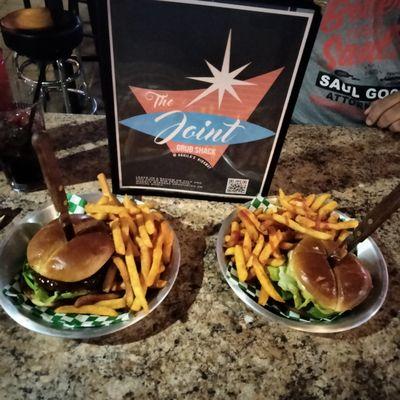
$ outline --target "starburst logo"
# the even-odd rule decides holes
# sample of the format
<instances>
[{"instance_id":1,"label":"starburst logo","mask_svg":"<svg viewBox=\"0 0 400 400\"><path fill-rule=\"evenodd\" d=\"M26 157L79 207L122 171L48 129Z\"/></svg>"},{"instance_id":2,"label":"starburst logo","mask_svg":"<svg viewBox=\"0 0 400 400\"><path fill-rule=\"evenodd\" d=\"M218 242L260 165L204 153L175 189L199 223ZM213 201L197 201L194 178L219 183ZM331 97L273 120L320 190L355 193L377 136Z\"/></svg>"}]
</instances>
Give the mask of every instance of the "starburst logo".
<instances>
[{"instance_id":1,"label":"starburst logo","mask_svg":"<svg viewBox=\"0 0 400 400\"><path fill-rule=\"evenodd\" d=\"M231 51L232 31L229 31L221 68L219 69L206 60L204 60L212 76L186 77L187 79L210 84L205 89L181 90L154 90L132 86L129 88L147 113L122 120L121 124L154 137L154 143L158 145L167 145L173 154L190 154L202 161L206 161L209 168L214 167L230 144L237 144L260 140L274 136L275 133L263 127L247 122L247 120L282 72L283 67L246 80L240 80L239 76L251 63L246 64L231 71Z\"/></svg>"},{"instance_id":2,"label":"starburst logo","mask_svg":"<svg viewBox=\"0 0 400 400\"><path fill-rule=\"evenodd\" d=\"M229 71L230 67L231 30L230 30L226 47L221 71L219 70L206 60L205 61L213 76L214 77L189 77L189 79L209 83L211 83L211 86L205 90L189 103L188 106L192 105L201 99L218 90L218 107L220 108L225 92L227 92L240 102L242 102L234 88L234 86L243 86L254 85L254 83L235 79L250 63L247 64L231 72Z\"/></svg>"}]
</instances>

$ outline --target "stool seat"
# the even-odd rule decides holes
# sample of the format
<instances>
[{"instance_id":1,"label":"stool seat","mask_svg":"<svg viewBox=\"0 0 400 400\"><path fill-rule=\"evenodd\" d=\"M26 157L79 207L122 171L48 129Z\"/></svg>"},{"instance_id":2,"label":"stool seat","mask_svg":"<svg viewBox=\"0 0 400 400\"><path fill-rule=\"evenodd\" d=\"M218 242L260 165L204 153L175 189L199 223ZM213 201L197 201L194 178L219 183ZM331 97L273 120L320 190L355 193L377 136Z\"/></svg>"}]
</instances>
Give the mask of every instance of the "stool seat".
<instances>
[{"instance_id":1,"label":"stool seat","mask_svg":"<svg viewBox=\"0 0 400 400\"><path fill-rule=\"evenodd\" d=\"M6 29L10 31L27 30L42 30L52 28L54 25L52 17L49 8L36 8L22 9L11 12L1 19L0 23L2 28Z\"/></svg>"},{"instance_id":2,"label":"stool seat","mask_svg":"<svg viewBox=\"0 0 400 400\"><path fill-rule=\"evenodd\" d=\"M62 11L55 21L48 9L43 8L20 9L7 15L0 20L0 26L5 44L12 50L33 60L43 62L51 62L56 59L64 59L69 57L74 49L82 42L83 36L82 26L78 17L71 12L67 11Z\"/></svg>"},{"instance_id":3,"label":"stool seat","mask_svg":"<svg viewBox=\"0 0 400 400\"><path fill-rule=\"evenodd\" d=\"M86 81L79 83L78 79L83 76L78 58L72 55L73 51L81 44L83 37L82 25L77 15L73 12L53 7L54 3L48 2L49 8L35 8L21 9L10 13L0 20L0 29L6 46L14 51L14 64L18 79L34 88L33 104L42 98L45 108L51 92L58 91L62 93L65 112L80 112L86 101L90 102L92 113L96 112L97 104L94 98L88 96ZM37 64L39 72L37 80L24 75L25 68L32 64ZM55 75L53 79L47 79L46 74L50 64ZM18 60L20 56L28 58L20 65Z\"/></svg>"}]
</instances>

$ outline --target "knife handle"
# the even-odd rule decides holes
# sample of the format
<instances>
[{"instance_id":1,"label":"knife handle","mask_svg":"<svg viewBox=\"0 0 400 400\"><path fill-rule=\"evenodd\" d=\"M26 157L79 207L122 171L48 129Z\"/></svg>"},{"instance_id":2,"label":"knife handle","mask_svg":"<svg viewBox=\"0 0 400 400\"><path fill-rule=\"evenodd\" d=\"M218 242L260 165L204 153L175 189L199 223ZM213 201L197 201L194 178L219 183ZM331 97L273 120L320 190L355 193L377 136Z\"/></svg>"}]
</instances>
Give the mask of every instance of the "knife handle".
<instances>
[{"instance_id":1,"label":"knife handle","mask_svg":"<svg viewBox=\"0 0 400 400\"><path fill-rule=\"evenodd\" d=\"M75 235L72 223L68 211L66 194L62 182L62 178L57 159L56 158L50 138L46 132L41 133L35 132L32 137L32 144L36 152L41 168L44 179L49 193L56 209L60 214L59 219L67 241L71 240Z\"/></svg>"},{"instance_id":2,"label":"knife handle","mask_svg":"<svg viewBox=\"0 0 400 400\"><path fill-rule=\"evenodd\" d=\"M368 237L390 217L400 206L400 184L398 184L396 188L389 194L369 212L346 242L349 251L353 250L356 246L356 245L364 240Z\"/></svg>"}]
</instances>

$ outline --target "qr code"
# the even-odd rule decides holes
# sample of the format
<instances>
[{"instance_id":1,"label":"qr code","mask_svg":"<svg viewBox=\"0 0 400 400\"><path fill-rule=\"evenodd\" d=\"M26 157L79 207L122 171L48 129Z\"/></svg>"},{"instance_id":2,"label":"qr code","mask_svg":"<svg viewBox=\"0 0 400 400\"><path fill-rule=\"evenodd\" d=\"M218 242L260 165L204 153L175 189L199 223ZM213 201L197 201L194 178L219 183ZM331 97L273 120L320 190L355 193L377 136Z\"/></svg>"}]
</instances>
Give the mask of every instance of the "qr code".
<instances>
[{"instance_id":1,"label":"qr code","mask_svg":"<svg viewBox=\"0 0 400 400\"><path fill-rule=\"evenodd\" d=\"M242 179L228 178L225 193L230 194L246 194L249 181L249 179Z\"/></svg>"}]
</instances>

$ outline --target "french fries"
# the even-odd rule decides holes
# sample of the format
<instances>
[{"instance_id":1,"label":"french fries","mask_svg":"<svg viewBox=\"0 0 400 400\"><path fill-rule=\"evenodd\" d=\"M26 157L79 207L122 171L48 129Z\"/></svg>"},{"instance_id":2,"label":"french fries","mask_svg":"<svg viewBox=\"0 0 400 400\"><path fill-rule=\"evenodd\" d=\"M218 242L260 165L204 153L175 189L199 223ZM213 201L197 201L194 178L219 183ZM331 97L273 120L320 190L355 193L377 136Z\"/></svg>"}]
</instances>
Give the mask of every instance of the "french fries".
<instances>
[{"instance_id":1,"label":"french fries","mask_svg":"<svg viewBox=\"0 0 400 400\"><path fill-rule=\"evenodd\" d=\"M74 301L74 306L79 307L83 306L84 305L88 305L96 303L103 300L109 300L114 299L119 297L117 294L113 293L107 293L103 294L90 294L82 296L76 299L75 303Z\"/></svg>"},{"instance_id":2,"label":"french fries","mask_svg":"<svg viewBox=\"0 0 400 400\"><path fill-rule=\"evenodd\" d=\"M156 288L160 289L166 286L167 282L167 281L159 279L159 280L156 281L152 286L152 288Z\"/></svg>"},{"instance_id":3,"label":"french fries","mask_svg":"<svg viewBox=\"0 0 400 400\"><path fill-rule=\"evenodd\" d=\"M125 244L123 238L121 229L119 219L115 219L110 223L110 227L111 229L114 242L115 250L118 254L123 255L125 254Z\"/></svg>"},{"instance_id":4,"label":"french fries","mask_svg":"<svg viewBox=\"0 0 400 400\"><path fill-rule=\"evenodd\" d=\"M255 246L252 253L256 256L258 257L260 254L264 246L265 240L264 235L261 233L260 233Z\"/></svg>"},{"instance_id":5,"label":"french fries","mask_svg":"<svg viewBox=\"0 0 400 400\"><path fill-rule=\"evenodd\" d=\"M133 294L132 287L130 282L130 278L128 272L127 267L123 259L119 257L115 256L114 258L113 256L113 263L115 264L119 271L123 281L125 285L125 292L127 305L130 307L133 301Z\"/></svg>"},{"instance_id":6,"label":"french fries","mask_svg":"<svg viewBox=\"0 0 400 400\"><path fill-rule=\"evenodd\" d=\"M115 265L111 264L112 265L109 265L107 270L106 275L103 282L103 288L102 286L103 292L107 293L110 292L110 291L113 286L115 282L116 272L117 274L117 269Z\"/></svg>"},{"instance_id":7,"label":"french fries","mask_svg":"<svg viewBox=\"0 0 400 400\"><path fill-rule=\"evenodd\" d=\"M108 197L110 204L117 205L121 204L120 203L114 195L112 194L108 185L106 177L104 173L100 173L97 177L99 185L103 193L106 197Z\"/></svg>"},{"instance_id":8,"label":"french fries","mask_svg":"<svg viewBox=\"0 0 400 400\"><path fill-rule=\"evenodd\" d=\"M258 232L256 227L253 223L253 222L249 217L251 214L248 210L244 209L239 209L238 214L238 215L244 226L244 227L248 232L250 236L251 240L256 241L258 238Z\"/></svg>"},{"instance_id":9,"label":"french fries","mask_svg":"<svg viewBox=\"0 0 400 400\"><path fill-rule=\"evenodd\" d=\"M279 302L284 302L284 301L272 284L267 274L264 269L264 268L258 260L256 257L253 261L254 269L257 277L262 287L267 293L267 294L275 300Z\"/></svg>"},{"instance_id":10,"label":"french fries","mask_svg":"<svg viewBox=\"0 0 400 400\"><path fill-rule=\"evenodd\" d=\"M126 301L125 297L121 297L123 298L108 299L99 301L94 304L96 306L98 306L107 307L115 310L125 308L127 304L126 305Z\"/></svg>"},{"instance_id":11,"label":"french fries","mask_svg":"<svg viewBox=\"0 0 400 400\"><path fill-rule=\"evenodd\" d=\"M258 303L263 306L265 306L268 300L269 295L268 294L266 290L262 287L260 290L259 298Z\"/></svg>"},{"instance_id":12,"label":"french fries","mask_svg":"<svg viewBox=\"0 0 400 400\"><path fill-rule=\"evenodd\" d=\"M137 236L135 239L137 242L139 246L140 250L140 258L142 270L141 271L143 276L146 277L149 273L151 265L151 256L152 254L150 248L146 246L141 238Z\"/></svg>"},{"instance_id":13,"label":"french fries","mask_svg":"<svg viewBox=\"0 0 400 400\"><path fill-rule=\"evenodd\" d=\"M243 249L244 255L246 262L248 261L252 252L252 241L247 231L246 231L244 235L243 244Z\"/></svg>"},{"instance_id":14,"label":"french fries","mask_svg":"<svg viewBox=\"0 0 400 400\"><path fill-rule=\"evenodd\" d=\"M145 245L150 248L153 248L153 245L147 230L144 224L144 219L143 214L137 214L136 217L136 221L138 225L138 229L139 235Z\"/></svg>"},{"instance_id":15,"label":"french fries","mask_svg":"<svg viewBox=\"0 0 400 400\"><path fill-rule=\"evenodd\" d=\"M164 237L163 248L163 260L164 264L169 264L171 260L172 251L174 236L172 231L167 221L162 221L161 224L161 231Z\"/></svg>"},{"instance_id":16,"label":"french fries","mask_svg":"<svg viewBox=\"0 0 400 400\"><path fill-rule=\"evenodd\" d=\"M164 239L162 233L158 236L156 243L156 245L153 251L152 264L150 270L148 274L145 278L146 285L148 286L152 286L160 272L161 263L163 254L162 252L162 248Z\"/></svg>"},{"instance_id":17,"label":"french fries","mask_svg":"<svg viewBox=\"0 0 400 400\"><path fill-rule=\"evenodd\" d=\"M139 311L141 308L140 302L138 298L136 297L131 307L131 310L134 311ZM147 292L147 287L144 280L143 276L141 274L140 278L140 282L142 287L143 293L145 296Z\"/></svg>"},{"instance_id":18,"label":"french fries","mask_svg":"<svg viewBox=\"0 0 400 400\"><path fill-rule=\"evenodd\" d=\"M114 242L115 252L108 266L102 286L102 292L79 297L73 305L59 307L55 311L60 313L93 314L108 316L118 316L117 310L129 310L136 313L141 310L148 311L149 305L146 296L150 289L157 290L166 286L168 282L161 277L171 262L173 254L174 233L168 223L161 214L153 209L154 205L150 203L139 204L125 195L121 202L111 192L104 174L99 174L97 178L103 195L96 203L88 203L85 207L86 213L96 219L105 221L110 227L110 231Z\"/></svg>"},{"instance_id":19,"label":"french fries","mask_svg":"<svg viewBox=\"0 0 400 400\"><path fill-rule=\"evenodd\" d=\"M317 238L317 239L326 240L332 239L332 235L329 233L318 231L311 228L307 228L296 222L292 219L291 219L278 214L273 216L274 220L279 223L287 226L295 231Z\"/></svg>"},{"instance_id":20,"label":"french fries","mask_svg":"<svg viewBox=\"0 0 400 400\"><path fill-rule=\"evenodd\" d=\"M243 250L243 247L239 245L235 245L234 259L236 264L238 275L240 281L246 281L248 275L245 262L245 258Z\"/></svg>"},{"instance_id":21,"label":"french fries","mask_svg":"<svg viewBox=\"0 0 400 400\"><path fill-rule=\"evenodd\" d=\"M109 307L93 305L86 305L78 307L67 305L65 306L61 306L55 309L55 313L76 314L94 314L103 316L107 316L114 317L118 316L118 312L113 309Z\"/></svg>"},{"instance_id":22,"label":"french fries","mask_svg":"<svg viewBox=\"0 0 400 400\"><path fill-rule=\"evenodd\" d=\"M126 195L125 195L123 200L123 204L130 214L138 214L141 212L138 206Z\"/></svg>"},{"instance_id":23,"label":"french fries","mask_svg":"<svg viewBox=\"0 0 400 400\"><path fill-rule=\"evenodd\" d=\"M127 246L127 252L125 257L126 259L126 263L132 288L135 298L138 298L139 303L145 311L148 311L148 304L145 298L141 284L136 264L133 255L132 244L129 242ZM133 305L127 301L128 305Z\"/></svg>"},{"instance_id":24,"label":"french fries","mask_svg":"<svg viewBox=\"0 0 400 400\"><path fill-rule=\"evenodd\" d=\"M152 213L146 213L145 215L144 213L145 226L146 230L149 235L153 235L154 234L156 229L155 227L154 220L154 215L153 217Z\"/></svg>"},{"instance_id":25,"label":"french fries","mask_svg":"<svg viewBox=\"0 0 400 400\"><path fill-rule=\"evenodd\" d=\"M97 204L89 203L85 206L85 210L88 214L99 213L116 214L118 215L122 213L126 214L126 210L125 207L119 205L103 204Z\"/></svg>"},{"instance_id":26,"label":"french fries","mask_svg":"<svg viewBox=\"0 0 400 400\"><path fill-rule=\"evenodd\" d=\"M242 206L238 206L237 217L231 222L230 229L225 233L224 255L235 264L240 282L249 282L256 279L261 286L258 303L265 306L270 298L279 302L283 300L269 278L267 266L278 267L287 264L288 254L304 236L308 235L321 240L333 240L340 244L351 234L349 230L358 227L358 220L341 221L337 212L338 203L327 193L304 196L299 192L288 196L281 188L276 201L265 209L261 208L252 211Z\"/></svg>"}]
</instances>

